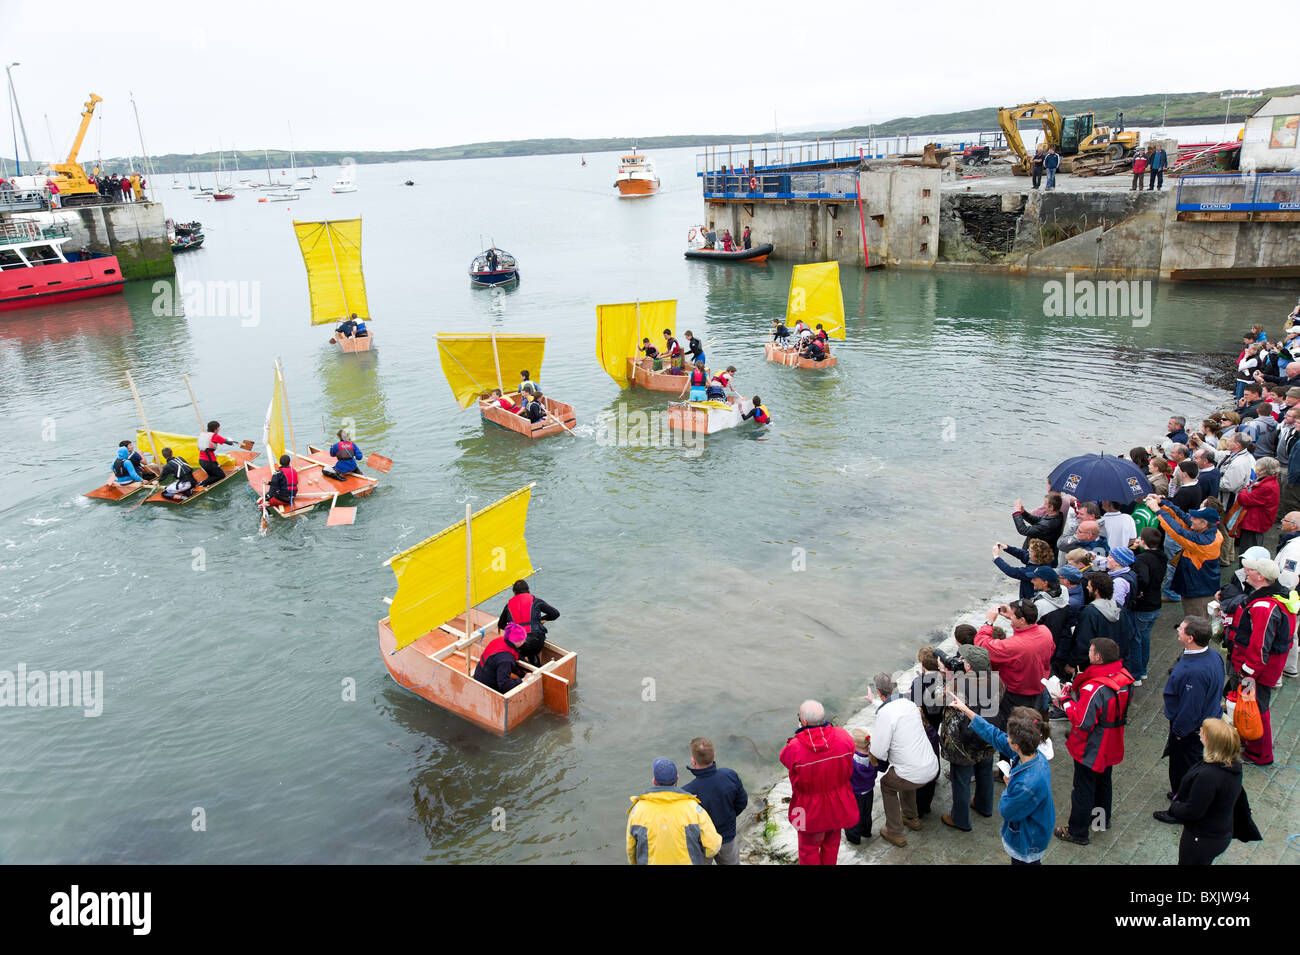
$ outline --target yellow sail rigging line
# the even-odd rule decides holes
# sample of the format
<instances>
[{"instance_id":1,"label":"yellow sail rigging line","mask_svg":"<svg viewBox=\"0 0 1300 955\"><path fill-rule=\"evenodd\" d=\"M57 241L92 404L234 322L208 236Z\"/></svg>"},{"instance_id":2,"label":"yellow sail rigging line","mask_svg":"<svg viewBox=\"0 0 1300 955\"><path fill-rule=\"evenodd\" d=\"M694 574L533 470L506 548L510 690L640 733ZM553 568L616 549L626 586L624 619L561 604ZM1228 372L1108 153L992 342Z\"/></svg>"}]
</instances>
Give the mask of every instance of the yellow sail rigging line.
<instances>
[{"instance_id":1,"label":"yellow sail rigging line","mask_svg":"<svg viewBox=\"0 0 1300 955\"><path fill-rule=\"evenodd\" d=\"M515 373L528 369L533 380L540 381L546 338L542 336L490 334L440 334L436 336L442 370L461 408L468 408L482 396L497 387L498 369L503 367Z\"/></svg>"},{"instance_id":2,"label":"yellow sail rigging line","mask_svg":"<svg viewBox=\"0 0 1300 955\"><path fill-rule=\"evenodd\" d=\"M817 323L822 323L829 338L842 340L846 338L843 298L839 277L838 261L795 265L792 274L786 313L786 324L791 325L801 319L815 330Z\"/></svg>"},{"instance_id":3,"label":"yellow sail rigging line","mask_svg":"<svg viewBox=\"0 0 1300 955\"><path fill-rule=\"evenodd\" d=\"M628 361L640 357L637 350L645 337L658 346L664 328L675 329L676 300L652 301L597 305L597 357L602 367L622 389L631 386Z\"/></svg>"},{"instance_id":4,"label":"yellow sail rigging line","mask_svg":"<svg viewBox=\"0 0 1300 955\"><path fill-rule=\"evenodd\" d=\"M355 313L362 320L370 319L362 269L361 246L362 219L357 219L293 222L294 228L307 271L311 306L311 321L313 325L337 323Z\"/></svg>"},{"instance_id":5,"label":"yellow sail rigging line","mask_svg":"<svg viewBox=\"0 0 1300 955\"><path fill-rule=\"evenodd\" d=\"M467 579L470 605L489 599L534 572L524 535L531 484L470 515L470 555L467 575L465 519L392 557L389 562L399 585L390 607L390 624L399 650L465 612Z\"/></svg>"}]
</instances>

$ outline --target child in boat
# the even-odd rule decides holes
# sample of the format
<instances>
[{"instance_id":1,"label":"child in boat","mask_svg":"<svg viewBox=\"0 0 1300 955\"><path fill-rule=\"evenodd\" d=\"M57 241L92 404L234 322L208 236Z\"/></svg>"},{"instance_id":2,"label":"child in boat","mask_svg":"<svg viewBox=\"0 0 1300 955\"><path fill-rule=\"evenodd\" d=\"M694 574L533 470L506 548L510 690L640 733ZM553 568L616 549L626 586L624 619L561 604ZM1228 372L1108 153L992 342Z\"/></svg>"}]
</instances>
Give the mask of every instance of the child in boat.
<instances>
[{"instance_id":1,"label":"child in boat","mask_svg":"<svg viewBox=\"0 0 1300 955\"><path fill-rule=\"evenodd\" d=\"M279 468L272 474L263 500L258 505L264 509L268 506L276 506L292 508L298 491L298 475L295 469L291 467L291 457L287 454L282 454L279 460Z\"/></svg>"},{"instance_id":2,"label":"child in boat","mask_svg":"<svg viewBox=\"0 0 1300 955\"><path fill-rule=\"evenodd\" d=\"M823 344L823 346L828 348L828 334L820 322L816 327L816 332L814 337Z\"/></svg>"},{"instance_id":3,"label":"child in boat","mask_svg":"<svg viewBox=\"0 0 1300 955\"><path fill-rule=\"evenodd\" d=\"M706 401L708 382L707 370L703 361L696 361L683 386L682 396L686 395L689 389L690 401Z\"/></svg>"},{"instance_id":4,"label":"child in boat","mask_svg":"<svg viewBox=\"0 0 1300 955\"><path fill-rule=\"evenodd\" d=\"M685 337L688 344L686 349L690 356L691 362L705 362L707 361L701 341L693 336L692 331L685 331Z\"/></svg>"},{"instance_id":5,"label":"child in boat","mask_svg":"<svg viewBox=\"0 0 1300 955\"><path fill-rule=\"evenodd\" d=\"M763 404L759 395L754 395L752 401L753 407L747 412L742 415L742 420L747 420L753 418L756 424L763 425L769 424L771 420L769 413Z\"/></svg>"},{"instance_id":6,"label":"child in boat","mask_svg":"<svg viewBox=\"0 0 1300 955\"><path fill-rule=\"evenodd\" d=\"M334 468L322 467L322 474L336 480L345 480L348 476L353 474L364 477L356 461L363 457L363 452L350 439L345 431L339 430L336 434L337 440L329 449L329 454L337 460Z\"/></svg>"},{"instance_id":7,"label":"child in boat","mask_svg":"<svg viewBox=\"0 0 1300 955\"><path fill-rule=\"evenodd\" d=\"M119 447L127 449L129 460L139 474L144 477L155 477L159 469L157 465L146 462L131 440L127 439L120 442Z\"/></svg>"},{"instance_id":8,"label":"child in boat","mask_svg":"<svg viewBox=\"0 0 1300 955\"><path fill-rule=\"evenodd\" d=\"M525 393L521 393L521 400L524 404L519 411L519 415L526 418L529 422L536 423L542 421L546 416L546 411L540 400L536 396L532 396Z\"/></svg>"},{"instance_id":9,"label":"child in boat","mask_svg":"<svg viewBox=\"0 0 1300 955\"><path fill-rule=\"evenodd\" d=\"M518 390L521 394L526 393L534 396L538 396L542 395L542 390L537 383L531 380L529 371L525 369L520 372L521 383Z\"/></svg>"},{"instance_id":10,"label":"child in boat","mask_svg":"<svg viewBox=\"0 0 1300 955\"><path fill-rule=\"evenodd\" d=\"M483 403L489 405L497 405L512 414L521 414L522 408L516 405L510 400L504 397L500 389L493 389L490 398ZM525 393L521 387L521 394Z\"/></svg>"},{"instance_id":11,"label":"child in boat","mask_svg":"<svg viewBox=\"0 0 1300 955\"><path fill-rule=\"evenodd\" d=\"M716 373L709 381L706 396L708 400L726 401L726 389L730 388L732 378L736 372L735 366L728 366L725 372Z\"/></svg>"},{"instance_id":12,"label":"child in boat","mask_svg":"<svg viewBox=\"0 0 1300 955\"><path fill-rule=\"evenodd\" d=\"M660 357L658 349L651 343L649 338L645 336L641 345L639 346L638 351L642 352L648 359L656 359Z\"/></svg>"},{"instance_id":13,"label":"child in boat","mask_svg":"<svg viewBox=\"0 0 1300 955\"><path fill-rule=\"evenodd\" d=\"M524 671L519 665L519 649L525 641L526 635L522 627L514 623L508 623L501 634L484 647L474 672L474 679L503 695L522 683Z\"/></svg>"},{"instance_id":14,"label":"child in boat","mask_svg":"<svg viewBox=\"0 0 1300 955\"><path fill-rule=\"evenodd\" d=\"M683 361L683 352L680 345L670 330L666 328L663 333L665 340L665 346L664 355L670 358L671 366L668 370L668 374L684 374Z\"/></svg>"},{"instance_id":15,"label":"child in boat","mask_svg":"<svg viewBox=\"0 0 1300 955\"><path fill-rule=\"evenodd\" d=\"M226 439L219 434L219 422L214 420L207 423L206 430L200 433L197 443L199 450L199 465L205 472L207 476L201 485L206 487L216 483L226 477L224 470L219 464L215 450L219 445L232 445L237 442Z\"/></svg>"},{"instance_id":16,"label":"child in boat","mask_svg":"<svg viewBox=\"0 0 1300 955\"><path fill-rule=\"evenodd\" d=\"M192 495L195 489L195 485L193 469L181 458L173 454L172 450L169 446L161 451L166 463L160 473L158 479L159 483L167 482L161 492L164 498L174 501L183 499Z\"/></svg>"},{"instance_id":17,"label":"child in boat","mask_svg":"<svg viewBox=\"0 0 1300 955\"><path fill-rule=\"evenodd\" d=\"M344 320L335 330L336 335L342 335L346 337L353 337L355 332L356 326L355 316Z\"/></svg>"},{"instance_id":18,"label":"child in boat","mask_svg":"<svg viewBox=\"0 0 1300 955\"><path fill-rule=\"evenodd\" d=\"M789 346L789 340L791 332L789 328L780 319L772 319L773 328L772 335L772 341L784 349Z\"/></svg>"},{"instance_id":19,"label":"child in boat","mask_svg":"<svg viewBox=\"0 0 1300 955\"><path fill-rule=\"evenodd\" d=\"M112 472L118 485L127 485L135 483L142 483L143 479L136 469L128 449L129 441L123 441L116 451L116 456L112 466Z\"/></svg>"},{"instance_id":20,"label":"child in boat","mask_svg":"<svg viewBox=\"0 0 1300 955\"><path fill-rule=\"evenodd\" d=\"M809 338L803 345L800 350L800 357L816 361L822 361L828 356L825 348L819 340Z\"/></svg>"},{"instance_id":21,"label":"child in boat","mask_svg":"<svg viewBox=\"0 0 1300 955\"><path fill-rule=\"evenodd\" d=\"M355 314L351 315L354 322L354 337L359 338L368 336L368 330L364 321L365 320L358 319Z\"/></svg>"}]
</instances>

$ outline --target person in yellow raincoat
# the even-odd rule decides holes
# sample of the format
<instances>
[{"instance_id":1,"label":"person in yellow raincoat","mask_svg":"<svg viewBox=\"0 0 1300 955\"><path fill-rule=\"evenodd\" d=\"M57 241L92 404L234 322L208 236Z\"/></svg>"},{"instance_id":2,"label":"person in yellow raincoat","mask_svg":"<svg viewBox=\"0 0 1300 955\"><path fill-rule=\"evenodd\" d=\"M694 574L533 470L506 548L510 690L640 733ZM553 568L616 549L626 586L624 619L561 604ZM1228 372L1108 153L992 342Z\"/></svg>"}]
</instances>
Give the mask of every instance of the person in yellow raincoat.
<instances>
[{"instance_id":1,"label":"person in yellow raincoat","mask_svg":"<svg viewBox=\"0 0 1300 955\"><path fill-rule=\"evenodd\" d=\"M665 757L653 761L653 786L640 795L631 797L632 805L628 812L627 853L629 863L635 865L707 865L720 848L722 840L709 816L697 798L676 786L678 776L675 764Z\"/></svg>"}]
</instances>

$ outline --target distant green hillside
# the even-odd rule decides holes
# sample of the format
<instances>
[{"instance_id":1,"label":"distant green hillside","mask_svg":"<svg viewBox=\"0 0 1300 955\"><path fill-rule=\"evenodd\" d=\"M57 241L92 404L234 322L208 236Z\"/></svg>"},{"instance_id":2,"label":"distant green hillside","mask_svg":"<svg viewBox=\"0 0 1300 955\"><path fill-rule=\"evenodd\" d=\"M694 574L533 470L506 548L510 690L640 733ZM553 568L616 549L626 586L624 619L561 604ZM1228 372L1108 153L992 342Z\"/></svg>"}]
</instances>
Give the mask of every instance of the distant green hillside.
<instances>
[{"instance_id":1,"label":"distant green hillside","mask_svg":"<svg viewBox=\"0 0 1300 955\"><path fill-rule=\"evenodd\" d=\"M579 139L551 138L488 142L398 151L296 151L298 168L334 166L347 155L362 164L416 161L610 152L629 148L630 138ZM1055 100L1055 106L1067 115L1093 109L1101 121L1109 121L1117 109L1124 112L1126 126L1148 126L1172 125L1222 124L1227 103L1220 100L1218 91L1174 94L1151 94L1091 99ZM879 124L838 129L784 133L786 139L942 134L997 129L997 106L959 112L898 118ZM730 134L644 137L636 139L638 147L647 150L773 141L777 136L771 130L741 135ZM160 173L211 172L217 165L216 153L193 155L170 154L152 158ZM1300 85L1266 89L1260 97L1232 101L1229 123L1240 123L1268 97L1300 94ZM242 174L255 179L264 174L266 161L260 151L235 153ZM269 154L274 175L288 168L289 152L278 150ZM118 158L104 162L110 172L124 169L127 161ZM224 154L227 169L233 165L235 156Z\"/></svg>"}]
</instances>

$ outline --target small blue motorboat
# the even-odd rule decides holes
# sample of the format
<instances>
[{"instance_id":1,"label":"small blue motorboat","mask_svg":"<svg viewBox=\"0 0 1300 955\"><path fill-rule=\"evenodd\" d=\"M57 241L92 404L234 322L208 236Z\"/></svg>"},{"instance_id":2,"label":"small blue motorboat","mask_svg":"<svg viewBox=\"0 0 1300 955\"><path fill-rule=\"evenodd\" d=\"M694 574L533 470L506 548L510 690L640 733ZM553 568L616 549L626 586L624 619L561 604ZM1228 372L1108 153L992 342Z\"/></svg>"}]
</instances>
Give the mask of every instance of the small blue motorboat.
<instances>
[{"instance_id":1,"label":"small blue motorboat","mask_svg":"<svg viewBox=\"0 0 1300 955\"><path fill-rule=\"evenodd\" d=\"M509 253L491 246L474 258L469 269L469 274L472 285L482 287L502 286L519 281L519 272L515 258Z\"/></svg>"}]
</instances>

